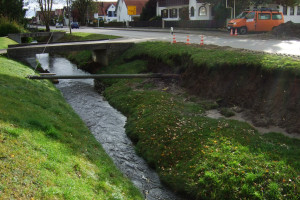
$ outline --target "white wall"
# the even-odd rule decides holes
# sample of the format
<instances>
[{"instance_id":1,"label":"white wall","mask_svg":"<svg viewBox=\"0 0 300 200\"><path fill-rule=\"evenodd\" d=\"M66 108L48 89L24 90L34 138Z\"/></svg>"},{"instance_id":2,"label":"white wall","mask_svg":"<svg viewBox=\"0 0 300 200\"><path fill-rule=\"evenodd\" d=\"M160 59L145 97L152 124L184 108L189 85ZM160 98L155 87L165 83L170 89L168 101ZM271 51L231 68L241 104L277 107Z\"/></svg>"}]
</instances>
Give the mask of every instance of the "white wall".
<instances>
[{"instance_id":1,"label":"white wall","mask_svg":"<svg viewBox=\"0 0 300 200\"><path fill-rule=\"evenodd\" d=\"M129 16L127 11L127 7L124 1L119 1L119 2L117 10L117 21L120 22L131 21L131 16Z\"/></svg>"},{"instance_id":2,"label":"white wall","mask_svg":"<svg viewBox=\"0 0 300 200\"><path fill-rule=\"evenodd\" d=\"M199 9L202 5L203 7L203 3L197 3L196 0L190 0L189 3L189 16L190 20L212 20L213 18L213 16L211 16L211 8L210 4L205 4L206 12L207 10L207 15L204 16L204 15L199 16ZM170 18L170 12L168 13L169 17L167 18L163 18L164 20L171 21L179 20L179 8L186 7L186 5L182 6L176 6L162 7L158 7L157 5L157 16L161 16L161 11L165 9L169 9L168 10L175 8L178 9L177 12L177 18ZM190 15L191 11L191 7L194 7L194 17L191 17Z\"/></svg>"},{"instance_id":3,"label":"white wall","mask_svg":"<svg viewBox=\"0 0 300 200\"><path fill-rule=\"evenodd\" d=\"M300 15L297 15L297 12L298 6L294 6L294 15L290 15L290 11L291 7L289 6L287 9L287 15L284 15L284 21L286 22L291 21L295 23L300 23ZM280 11L282 12L283 10L283 6L280 6ZM300 10L300 6L299 4L299 8Z\"/></svg>"},{"instance_id":4,"label":"white wall","mask_svg":"<svg viewBox=\"0 0 300 200\"><path fill-rule=\"evenodd\" d=\"M194 7L194 17L191 17L190 15L190 20L211 20L214 18L211 15L211 8L210 4L197 3L196 0L190 0L189 7L189 12L191 15L191 8ZM199 8L202 7L203 5L206 9L207 13L204 17L204 15L199 16Z\"/></svg>"},{"instance_id":5,"label":"white wall","mask_svg":"<svg viewBox=\"0 0 300 200\"><path fill-rule=\"evenodd\" d=\"M107 9L107 13L106 14L108 15L108 12L111 11L115 13L116 12L116 8L113 4ZM116 17L112 16L113 17L105 16L105 20L109 22L112 21L117 20L117 15Z\"/></svg>"}]
</instances>

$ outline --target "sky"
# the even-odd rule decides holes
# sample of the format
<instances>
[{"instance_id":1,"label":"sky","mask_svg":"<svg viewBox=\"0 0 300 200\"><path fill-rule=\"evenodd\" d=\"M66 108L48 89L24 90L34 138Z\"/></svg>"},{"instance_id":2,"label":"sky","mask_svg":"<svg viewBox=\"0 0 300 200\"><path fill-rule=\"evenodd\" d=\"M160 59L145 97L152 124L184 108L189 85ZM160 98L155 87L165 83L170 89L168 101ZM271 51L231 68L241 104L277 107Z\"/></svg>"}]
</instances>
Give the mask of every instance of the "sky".
<instances>
[{"instance_id":1,"label":"sky","mask_svg":"<svg viewBox=\"0 0 300 200\"><path fill-rule=\"evenodd\" d=\"M35 12L40 10L38 5L37 0L24 0L24 8L28 10L27 11L25 17L28 18L33 18L31 17L35 16ZM64 0L56 0L56 2L57 3L53 4L53 9L62 9L66 4ZM117 2L117 0L94 0L98 2L100 1L103 2Z\"/></svg>"}]
</instances>

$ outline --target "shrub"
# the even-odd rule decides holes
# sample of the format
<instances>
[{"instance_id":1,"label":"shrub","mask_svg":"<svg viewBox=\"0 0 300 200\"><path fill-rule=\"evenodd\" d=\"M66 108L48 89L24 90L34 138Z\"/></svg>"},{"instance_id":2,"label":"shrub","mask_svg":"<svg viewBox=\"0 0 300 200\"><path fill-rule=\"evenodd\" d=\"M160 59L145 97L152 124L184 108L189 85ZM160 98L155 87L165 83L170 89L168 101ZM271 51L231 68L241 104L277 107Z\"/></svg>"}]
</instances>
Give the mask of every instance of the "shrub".
<instances>
[{"instance_id":1,"label":"shrub","mask_svg":"<svg viewBox=\"0 0 300 200\"><path fill-rule=\"evenodd\" d=\"M25 32L25 31L24 27L23 27L16 22L14 21L12 21L5 17L0 17L0 37L7 36L9 34Z\"/></svg>"}]
</instances>

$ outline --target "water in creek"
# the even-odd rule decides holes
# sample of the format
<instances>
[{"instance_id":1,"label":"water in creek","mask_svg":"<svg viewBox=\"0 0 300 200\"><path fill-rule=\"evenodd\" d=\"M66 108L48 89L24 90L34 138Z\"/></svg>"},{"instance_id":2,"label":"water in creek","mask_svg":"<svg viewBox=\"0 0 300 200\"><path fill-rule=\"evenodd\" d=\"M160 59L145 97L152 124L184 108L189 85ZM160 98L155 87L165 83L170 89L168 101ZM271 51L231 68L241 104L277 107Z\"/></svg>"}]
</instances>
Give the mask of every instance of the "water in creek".
<instances>
[{"instance_id":1,"label":"water in creek","mask_svg":"<svg viewBox=\"0 0 300 200\"><path fill-rule=\"evenodd\" d=\"M152 169L148 167L146 162L135 153L134 147L130 139L126 136L124 127L126 122L126 117L110 106L108 102L104 100L102 96L95 91L93 87L93 79L87 79L73 80L65 79L60 81L56 86L62 93L64 97L90 129L92 133L108 154L112 159L116 165L133 183L144 195L147 200L170 199L175 200L180 199L162 185L157 174ZM38 54L37 58L44 69L48 69L51 73L55 73L58 75L82 75L87 73L80 70L66 59L61 57L51 57L47 54Z\"/></svg>"}]
</instances>

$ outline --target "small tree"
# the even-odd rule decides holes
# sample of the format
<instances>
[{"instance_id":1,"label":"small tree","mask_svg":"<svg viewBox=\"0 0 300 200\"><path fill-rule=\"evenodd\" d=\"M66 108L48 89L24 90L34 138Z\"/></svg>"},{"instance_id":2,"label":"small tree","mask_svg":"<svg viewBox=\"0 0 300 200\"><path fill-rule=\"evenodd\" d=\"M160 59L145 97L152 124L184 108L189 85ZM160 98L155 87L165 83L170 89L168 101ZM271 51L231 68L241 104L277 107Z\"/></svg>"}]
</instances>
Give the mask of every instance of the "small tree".
<instances>
[{"instance_id":1,"label":"small tree","mask_svg":"<svg viewBox=\"0 0 300 200\"><path fill-rule=\"evenodd\" d=\"M43 17L43 19L42 19L46 27L46 31L49 32L50 30L51 15L53 3L53 0L37 0L38 3L40 8L41 13Z\"/></svg>"},{"instance_id":2,"label":"small tree","mask_svg":"<svg viewBox=\"0 0 300 200\"><path fill-rule=\"evenodd\" d=\"M90 0L74 0L73 4L74 8L76 8L78 10L79 16L79 21L81 25L83 25L85 21L85 16L87 16L87 11L89 7L92 3L94 1Z\"/></svg>"},{"instance_id":3,"label":"small tree","mask_svg":"<svg viewBox=\"0 0 300 200\"><path fill-rule=\"evenodd\" d=\"M0 0L0 17L1 15L5 17L6 17L11 20L17 21L19 23L23 24L24 22L24 17L26 12L23 8L23 0Z\"/></svg>"},{"instance_id":4,"label":"small tree","mask_svg":"<svg viewBox=\"0 0 300 200\"><path fill-rule=\"evenodd\" d=\"M156 8L157 0L149 0L145 5L142 10L142 12L140 16L140 21L147 21L156 16Z\"/></svg>"}]
</instances>

